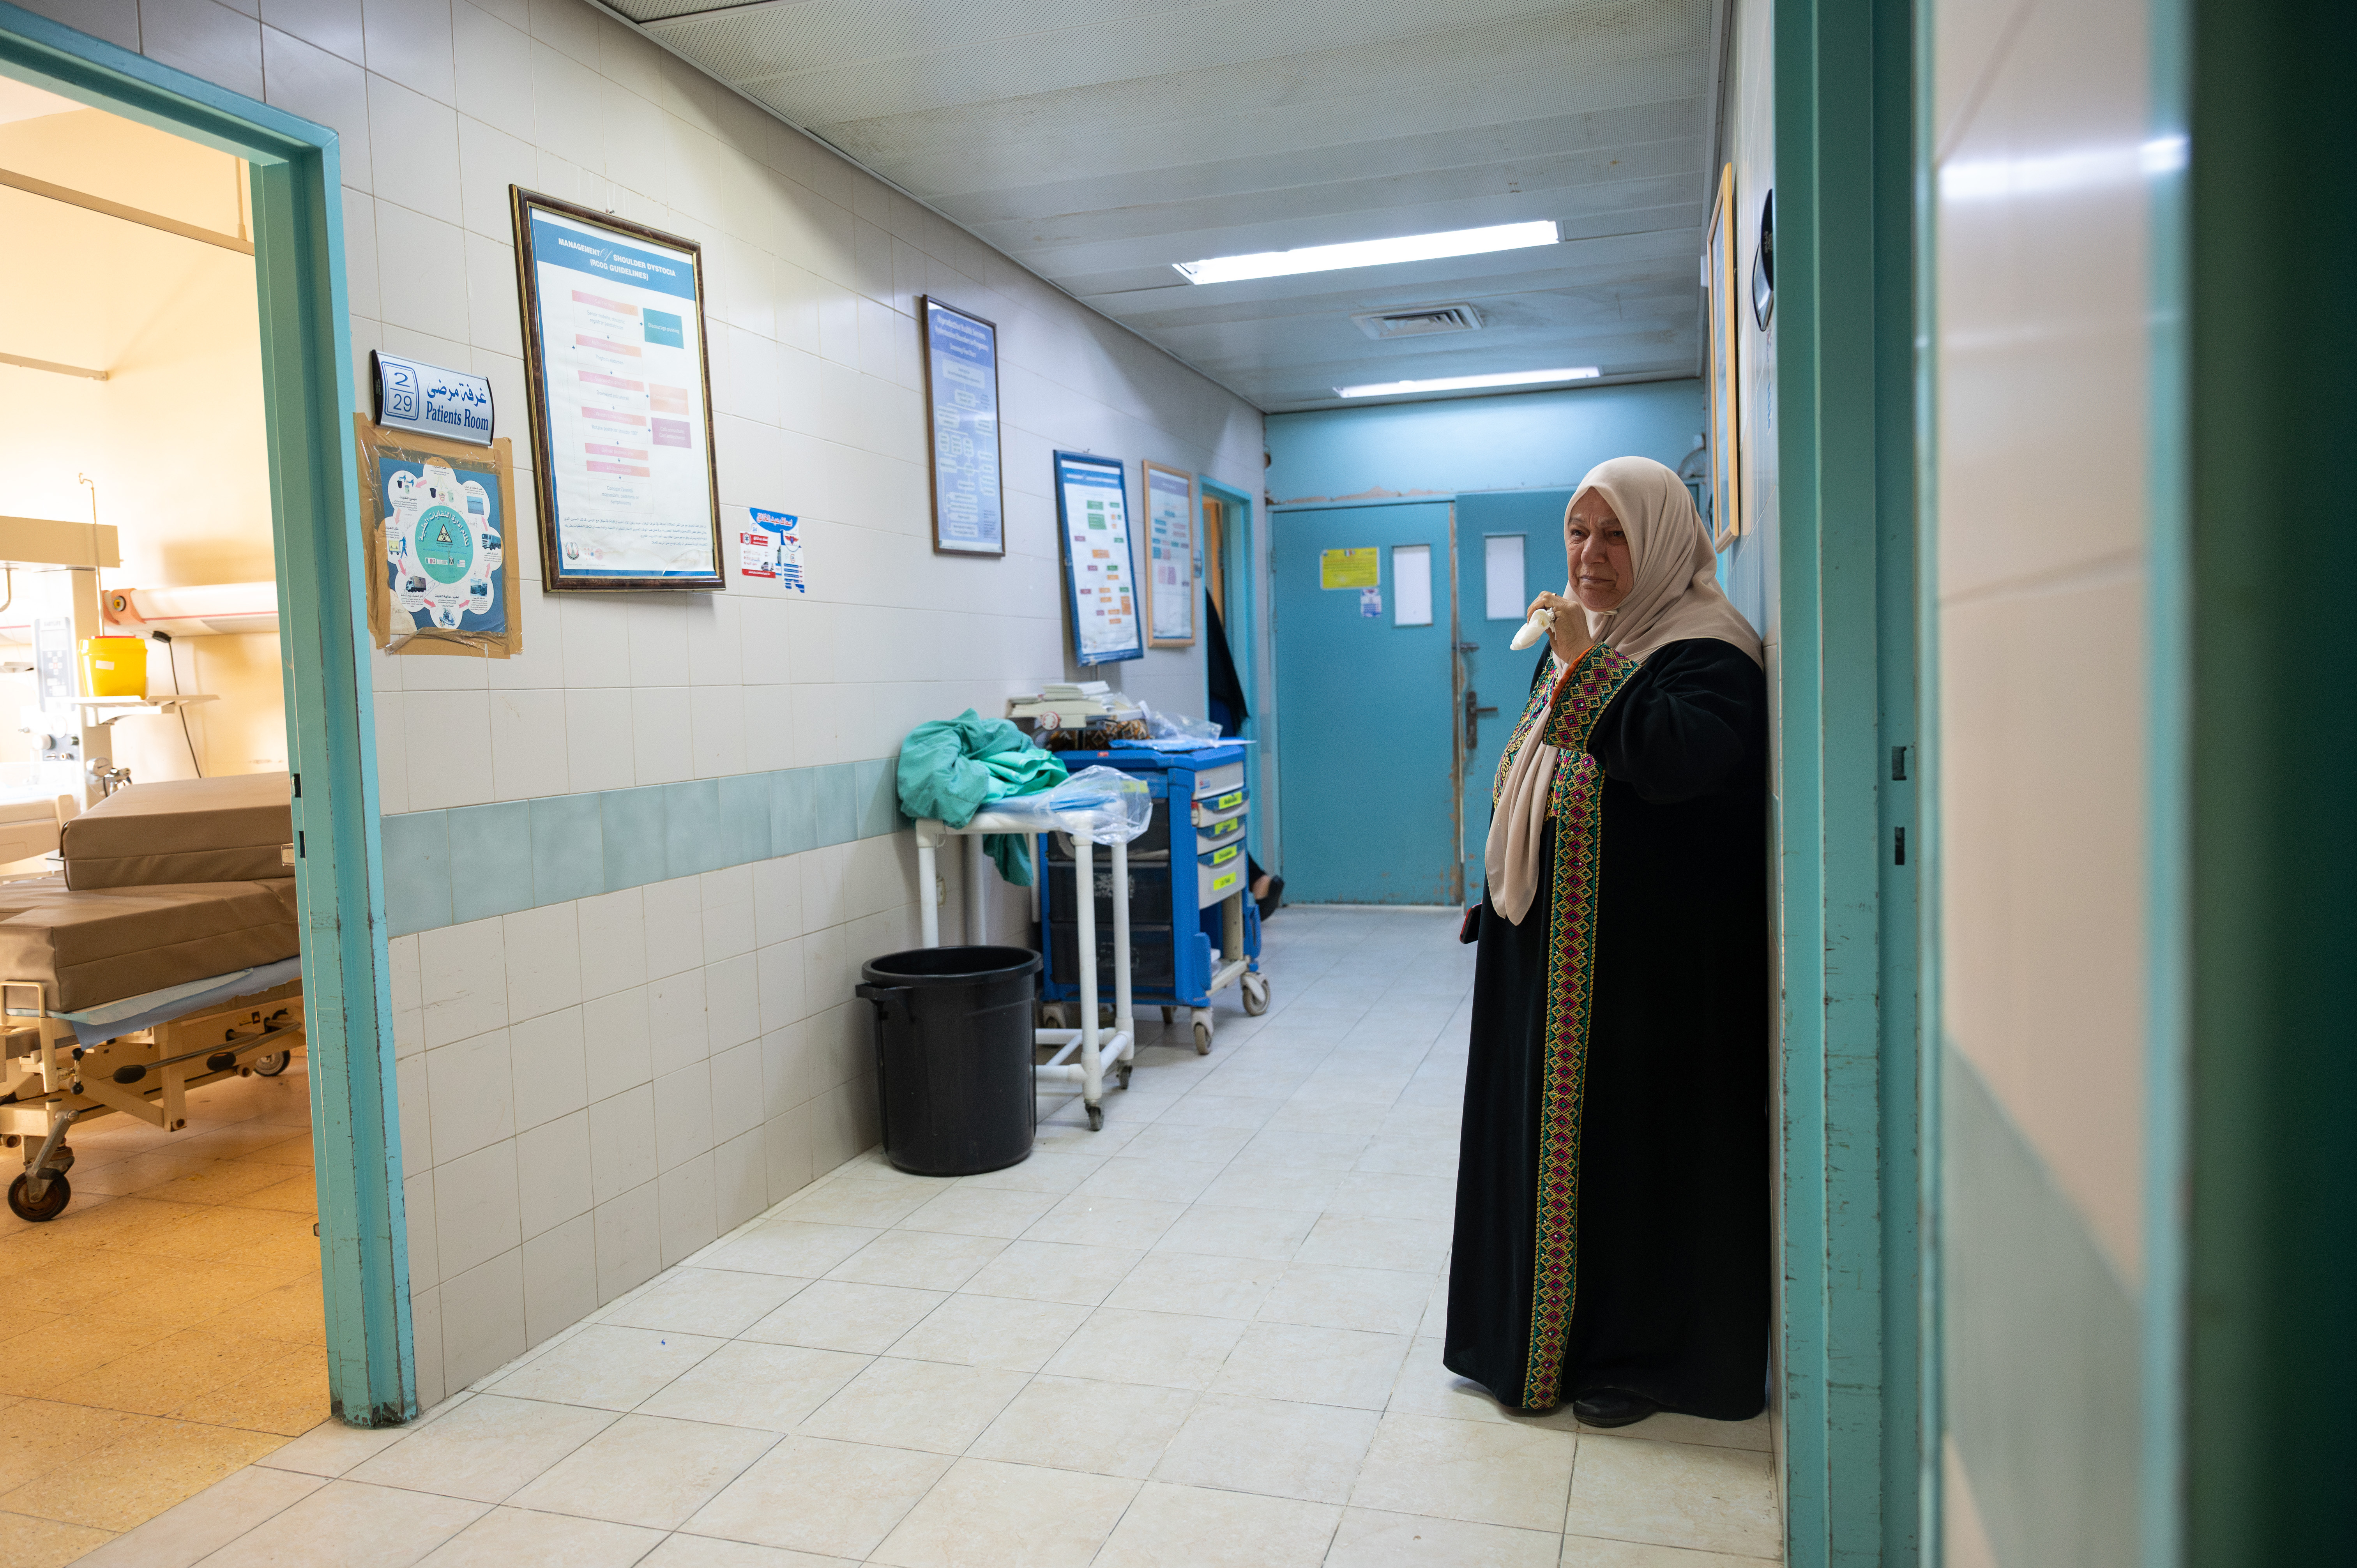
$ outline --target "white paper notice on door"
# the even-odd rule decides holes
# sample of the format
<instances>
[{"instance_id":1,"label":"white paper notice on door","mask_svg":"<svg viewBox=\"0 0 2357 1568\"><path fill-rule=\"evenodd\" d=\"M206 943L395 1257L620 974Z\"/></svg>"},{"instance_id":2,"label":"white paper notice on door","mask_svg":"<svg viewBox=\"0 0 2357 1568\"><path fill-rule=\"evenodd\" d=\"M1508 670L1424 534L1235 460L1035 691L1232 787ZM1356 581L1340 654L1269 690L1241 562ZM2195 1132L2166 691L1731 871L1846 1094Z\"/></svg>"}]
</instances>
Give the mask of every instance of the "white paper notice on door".
<instances>
[{"instance_id":1,"label":"white paper notice on door","mask_svg":"<svg viewBox=\"0 0 2357 1568\"><path fill-rule=\"evenodd\" d=\"M1529 598L1525 585L1524 553L1525 535L1518 534L1484 535L1485 599L1485 619L1521 621L1526 618Z\"/></svg>"},{"instance_id":2,"label":"white paper notice on door","mask_svg":"<svg viewBox=\"0 0 2357 1568\"><path fill-rule=\"evenodd\" d=\"M1394 623L1396 627L1418 627L1433 625L1431 589L1431 549L1430 545L1394 545L1392 550L1394 601Z\"/></svg>"}]
</instances>

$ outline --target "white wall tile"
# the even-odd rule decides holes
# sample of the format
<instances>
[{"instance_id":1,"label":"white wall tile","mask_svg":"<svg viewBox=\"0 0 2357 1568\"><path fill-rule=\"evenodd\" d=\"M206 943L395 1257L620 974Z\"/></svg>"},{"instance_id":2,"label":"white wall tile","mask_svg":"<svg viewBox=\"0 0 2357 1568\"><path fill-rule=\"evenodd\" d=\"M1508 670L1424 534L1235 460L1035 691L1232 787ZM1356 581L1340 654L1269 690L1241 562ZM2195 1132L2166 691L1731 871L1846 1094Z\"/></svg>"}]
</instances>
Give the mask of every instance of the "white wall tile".
<instances>
[{"instance_id":1,"label":"white wall tile","mask_svg":"<svg viewBox=\"0 0 2357 1568\"><path fill-rule=\"evenodd\" d=\"M645 990L649 1027L659 1071L683 1062L705 1059L709 1054L710 1042L705 988L705 971L697 967L649 983Z\"/></svg>"},{"instance_id":2,"label":"white wall tile","mask_svg":"<svg viewBox=\"0 0 2357 1568\"><path fill-rule=\"evenodd\" d=\"M764 1130L759 1124L715 1149L713 1159L717 1231L723 1234L770 1206Z\"/></svg>"},{"instance_id":3,"label":"white wall tile","mask_svg":"<svg viewBox=\"0 0 2357 1568\"><path fill-rule=\"evenodd\" d=\"M549 905L501 917L509 994L509 1017L517 1022L571 1006L581 1001L580 938L574 904Z\"/></svg>"},{"instance_id":4,"label":"white wall tile","mask_svg":"<svg viewBox=\"0 0 2357 1568\"><path fill-rule=\"evenodd\" d=\"M454 102L451 0L362 0L367 63L371 72L395 81L414 92L446 104Z\"/></svg>"},{"instance_id":5,"label":"white wall tile","mask_svg":"<svg viewBox=\"0 0 2357 1568\"><path fill-rule=\"evenodd\" d=\"M140 0L137 48L152 59L251 97L261 99L264 91L260 25L253 16L210 0Z\"/></svg>"},{"instance_id":6,"label":"white wall tile","mask_svg":"<svg viewBox=\"0 0 2357 1568\"><path fill-rule=\"evenodd\" d=\"M666 1172L709 1152L714 1141L712 1082L708 1062L697 1060L659 1075L654 1084L655 1127L659 1168Z\"/></svg>"},{"instance_id":7,"label":"white wall tile","mask_svg":"<svg viewBox=\"0 0 2357 1568\"><path fill-rule=\"evenodd\" d=\"M404 1195L410 1280L413 1293L426 1291L439 1283L439 1269L433 1197L433 1174L430 1169L404 1170Z\"/></svg>"},{"instance_id":8,"label":"white wall tile","mask_svg":"<svg viewBox=\"0 0 2357 1568\"><path fill-rule=\"evenodd\" d=\"M708 1150L678 1167L665 1172L659 1182L662 1259L664 1267L675 1264L717 1238L717 1208L713 1155Z\"/></svg>"},{"instance_id":9,"label":"white wall tile","mask_svg":"<svg viewBox=\"0 0 2357 1568\"><path fill-rule=\"evenodd\" d=\"M598 1301L594 1217L587 1211L526 1241L521 1251L527 1346L539 1344L596 1310Z\"/></svg>"},{"instance_id":10,"label":"white wall tile","mask_svg":"<svg viewBox=\"0 0 2357 1568\"><path fill-rule=\"evenodd\" d=\"M521 1249L512 1249L478 1267L446 1282L439 1289L443 1311L443 1367L449 1389L457 1390L501 1366L526 1349Z\"/></svg>"},{"instance_id":11,"label":"white wall tile","mask_svg":"<svg viewBox=\"0 0 2357 1568\"><path fill-rule=\"evenodd\" d=\"M588 1101L587 1053L585 1048L583 1008L577 1004L514 1024L508 1032L514 1086L515 1122L521 1131L584 1109Z\"/></svg>"},{"instance_id":12,"label":"white wall tile","mask_svg":"<svg viewBox=\"0 0 2357 1568\"><path fill-rule=\"evenodd\" d=\"M407 692L402 694L408 781L408 810L418 811L490 803L495 798L490 742L488 692ZM454 659L419 659L414 664L465 665L471 661Z\"/></svg>"},{"instance_id":13,"label":"white wall tile","mask_svg":"<svg viewBox=\"0 0 2357 1568\"><path fill-rule=\"evenodd\" d=\"M446 1283L521 1243L514 1142L511 1139L437 1165L434 1170L437 1253Z\"/></svg>"},{"instance_id":14,"label":"white wall tile","mask_svg":"<svg viewBox=\"0 0 2357 1568\"><path fill-rule=\"evenodd\" d=\"M584 996L592 998L642 984L649 973L643 888L633 888L578 900L576 906L579 928Z\"/></svg>"},{"instance_id":15,"label":"white wall tile","mask_svg":"<svg viewBox=\"0 0 2357 1568\"><path fill-rule=\"evenodd\" d=\"M654 1089L651 1083L645 1083L593 1104L588 1110L594 1200L600 1205L653 1179L658 1173L655 1131Z\"/></svg>"},{"instance_id":16,"label":"white wall tile","mask_svg":"<svg viewBox=\"0 0 2357 1568\"><path fill-rule=\"evenodd\" d=\"M716 1052L710 1062L712 1137L717 1144L759 1129L764 1118L763 1045L759 1037L727 1049Z\"/></svg>"},{"instance_id":17,"label":"white wall tile","mask_svg":"<svg viewBox=\"0 0 2357 1568\"><path fill-rule=\"evenodd\" d=\"M705 971L705 1015L709 1047L715 1054L756 1039L762 1028L755 957L750 953L711 963Z\"/></svg>"},{"instance_id":18,"label":"white wall tile","mask_svg":"<svg viewBox=\"0 0 2357 1568\"><path fill-rule=\"evenodd\" d=\"M454 102L459 111L516 139L528 141L533 132L533 101L528 88L533 64L532 41L525 32L462 0L450 6L454 38L455 71Z\"/></svg>"},{"instance_id":19,"label":"white wall tile","mask_svg":"<svg viewBox=\"0 0 2357 1568\"><path fill-rule=\"evenodd\" d=\"M813 1179L813 1105L805 1102L786 1114L769 1119L763 1130L763 1145L769 1185L769 1199L775 1205L808 1185Z\"/></svg>"},{"instance_id":20,"label":"white wall tile","mask_svg":"<svg viewBox=\"0 0 2357 1568\"><path fill-rule=\"evenodd\" d=\"M508 1033L503 1029L426 1051L425 1056L437 1161L440 1165L514 1136L516 1128Z\"/></svg>"},{"instance_id":21,"label":"white wall tile","mask_svg":"<svg viewBox=\"0 0 2357 1568\"><path fill-rule=\"evenodd\" d=\"M414 1289L412 1300L412 1328L416 1380L416 1396L421 1411L439 1403L447 1397L447 1384L443 1351L439 1288Z\"/></svg>"},{"instance_id":22,"label":"white wall tile","mask_svg":"<svg viewBox=\"0 0 2357 1568\"><path fill-rule=\"evenodd\" d=\"M463 274L449 263L464 252L456 247L463 214L459 198L457 112L448 104L372 72L367 81L372 189L381 201L416 216L433 219L447 226L444 231L404 230L386 253L398 258L386 275L435 272L455 286L463 301ZM426 323L393 317L425 330L443 330ZM424 265L426 257L439 258L439 266ZM463 306L457 317L463 338Z\"/></svg>"},{"instance_id":23,"label":"white wall tile","mask_svg":"<svg viewBox=\"0 0 2357 1568\"><path fill-rule=\"evenodd\" d=\"M262 34L265 101L276 107L333 129L338 134L340 183L363 191L371 188L370 135L363 70L351 60L274 27L265 27Z\"/></svg>"},{"instance_id":24,"label":"white wall tile","mask_svg":"<svg viewBox=\"0 0 2357 1568\"><path fill-rule=\"evenodd\" d=\"M569 690L565 693L566 733L565 752L570 789L576 792L630 788L639 781L636 776L632 693L624 687Z\"/></svg>"},{"instance_id":25,"label":"white wall tile","mask_svg":"<svg viewBox=\"0 0 2357 1568\"><path fill-rule=\"evenodd\" d=\"M587 1215L592 1207L593 1186L588 1115L584 1110L525 1131L515 1141L520 1229L526 1241L565 1221Z\"/></svg>"},{"instance_id":26,"label":"white wall tile","mask_svg":"<svg viewBox=\"0 0 2357 1568\"><path fill-rule=\"evenodd\" d=\"M700 879L705 950L707 963L753 951L759 942L753 892L756 863L705 874Z\"/></svg>"},{"instance_id":27,"label":"white wall tile","mask_svg":"<svg viewBox=\"0 0 2357 1568\"><path fill-rule=\"evenodd\" d=\"M489 720L492 750L494 799L502 801L567 793L568 784L565 693L554 690L496 692L489 697Z\"/></svg>"},{"instance_id":28,"label":"white wall tile","mask_svg":"<svg viewBox=\"0 0 2357 1568\"><path fill-rule=\"evenodd\" d=\"M583 1004L585 1054L587 1058L588 1098L593 1103L631 1088L651 1084L653 1075L653 1054L645 987L636 987Z\"/></svg>"},{"instance_id":29,"label":"white wall tile","mask_svg":"<svg viewBox=\"0 0 2357 1568\"><path fill-rule=\"evenodd\" d=\"M270 27L279 29L357 65L364 61L361 0L261 0L260 17Z\"/></svg>"},{"instance_id":30,"label":"white wall tile","mask_svg":"<svg viewBox=\"0 0 2357 1568\"><path fill-rule=\"evenodd\" d=\"M640 786L687 780L694 776L690 692L684 687L662 688L636 687L631 692L630 726L634 782Z\"/></svg>"},{"instance_id":31,"label":"white wall tile","mask_svg":"<svg viewBox=\"0 0 2357 1568\"><path fill-rule=\"evenodd\" d=\"M509 1022L507 981L501 921L494 918L419 933L420 972L433 976L423 1010L425 1038L428 1047L449 1044L502 1027Z\"/></svg>"},{"instance_id":32,"label":"white wall tile","mask_svg":"<svg viewBox=\"0 0 2357 1568\"><path fill-rule=\"evenodd\" d=\"M661 1269L660 1224L656 1183L651 1179L630 1191L598 1205L594 1214L598 1301L606 1304L653 1276Z\"/></svg>"},{"instance_id":33,"label":"white wall tile","mask_svg":"<svg viewBox=\"0 0 2357 1568\"><path fill-rule=\"evenodd\" d=\"M644 929L646 972L651 978L662 978L700 967L705 961L703 935L701 885L695 877L686 877L647 886L644 890L646 915Z\"/></svg>"}]
</instances>

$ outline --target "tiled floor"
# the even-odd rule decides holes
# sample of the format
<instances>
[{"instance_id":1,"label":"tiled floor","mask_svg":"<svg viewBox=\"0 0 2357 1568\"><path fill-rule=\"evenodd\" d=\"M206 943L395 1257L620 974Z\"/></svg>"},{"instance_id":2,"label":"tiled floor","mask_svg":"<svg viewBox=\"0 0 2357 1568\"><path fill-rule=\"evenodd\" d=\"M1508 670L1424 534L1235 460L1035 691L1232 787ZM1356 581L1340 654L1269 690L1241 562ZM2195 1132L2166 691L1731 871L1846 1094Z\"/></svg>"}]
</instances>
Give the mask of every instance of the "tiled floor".
<instances>
[{"instance_id":1,"label":"tiled floor","mask_svg":"<svg viewBox=\"0 0 2357 1568\"><path fill-rule=\"evenodd\" d=\"M282 1077L227 1079L189 1092L189 1129L169 1135L119 1113L94 1119L72 1131L71 1201L59 1219L34 1226L0 1208L0 1568L62 1563L158 1514L317 1425L328 1412L307 1083L301 1055ZM14 1178L18 1156L12 1151L0 1176Z\"/></svg>"},{"instance_id":2,"label":"tiled floor","mask_svg":"<svg viewBox=\"0 0 2357 1568\"><path fill-rule=\"evenodd\" d=\"M1065 1102L1024 1165L962 1181L925 1180L864 1156L400 1431L322 1426L85 1560L91 1564L520 1565L790 1568L866 1562L919 1568L1480 1564L1493 1568L1756 1568L1781 1550L1766 1428L1661 1418L1609 1435L1507 1414L1437 1362L1470 967L1449 915L1292 909L1268 928L1275 1005L1263 1020L1224 1012L1213 1054L1154 1045L1094 1135Z\"/></svg>"}]
</instances>

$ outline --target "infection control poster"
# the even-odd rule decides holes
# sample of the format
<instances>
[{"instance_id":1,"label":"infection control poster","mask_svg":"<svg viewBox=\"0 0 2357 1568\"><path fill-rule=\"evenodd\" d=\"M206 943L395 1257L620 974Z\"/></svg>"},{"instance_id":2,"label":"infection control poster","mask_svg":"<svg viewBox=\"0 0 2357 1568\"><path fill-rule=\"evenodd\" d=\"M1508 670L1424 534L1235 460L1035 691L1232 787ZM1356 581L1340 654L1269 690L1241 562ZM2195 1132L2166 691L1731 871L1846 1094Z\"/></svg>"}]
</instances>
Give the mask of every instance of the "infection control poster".
<instances>
[{"instance_id":1,"label":"infection control poster","mask_svg":"<svg viewBox=\"0 0 2357 1568\"><path fill-rule=\"evenodd\" d=\"M1193 487L1191 475L1148 461L1143 467L1148 512L1146 531L1147 609L1150 643L1157 647L1189 646L1194 641L1194 597Z\"/></svg>"},{"instance_id":2,"label":"infection control poster","mask_svg":"<svg viewBox=\"0 0 2357 1568\"><path fill-rule=\"evenodd\" d=\"M1060 526L1071 598L1075 650L1078 662L1086 665L1143 658L1145 650L1127 509L1125 464L1080 453L1054 453Z\"/></svg>"},{"instance_id":3,"label":"infection control poster","mask_svg":"<svg viewBox=\"0 0 2357 1568\"><path fill-rule=\"evenodd\" d=\"M544 582L548 588L721 588L725 586L700 284L698 245L519 189L513 194L527 330L527 367L540 493Z\"/></svg>"},{"instance_id":4,"label":"infection control poster","mask_svg":"<svg viewBox=\"0 0 2357 1568\"><path fill-rule=\"evenodd\" d=\"M919 299L928 409L935 549L950 553L1004 555L1003 495L995 324L927 296Z\"/></svg>"}]
</instances>

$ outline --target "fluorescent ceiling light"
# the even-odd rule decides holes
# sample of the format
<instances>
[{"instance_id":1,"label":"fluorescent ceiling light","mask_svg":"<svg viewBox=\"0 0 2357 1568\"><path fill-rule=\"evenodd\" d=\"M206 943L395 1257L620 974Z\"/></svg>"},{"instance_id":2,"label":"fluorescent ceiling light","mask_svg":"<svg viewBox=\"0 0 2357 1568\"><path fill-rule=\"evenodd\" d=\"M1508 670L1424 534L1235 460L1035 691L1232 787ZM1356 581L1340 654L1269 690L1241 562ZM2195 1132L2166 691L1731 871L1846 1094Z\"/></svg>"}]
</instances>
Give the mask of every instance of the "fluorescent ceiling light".
<instances>
[{"instance_id":1,"label":"fluorescent ceiling light","mask_svg":"<svg viewBox=\"0 0 2357 1568\"><path fill-rule=\"evenodd\" d=\"M1488 252L1559 242L1559 228L1555 220L1538 220L1466 230L1302 248L1295 250L1208 259L1174 264L1175 268L1194 284L1218 283Z\"/></svg>"},{"instance_id":2,"label":"fluorescent ceiling light","mask_svg":"<svg viewBox=\"0 0 2357 1568\"><path fill-rule=\"evenodd\" d=\"M1534 384L1597 378L1601 374L1598 367L1582 367L1406 381L1335 388L1338 395L1348 398Z\"/></svg>"}]
</instances>

